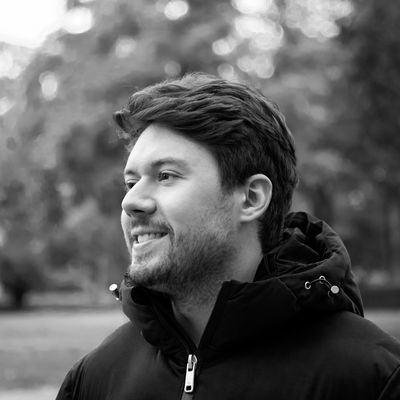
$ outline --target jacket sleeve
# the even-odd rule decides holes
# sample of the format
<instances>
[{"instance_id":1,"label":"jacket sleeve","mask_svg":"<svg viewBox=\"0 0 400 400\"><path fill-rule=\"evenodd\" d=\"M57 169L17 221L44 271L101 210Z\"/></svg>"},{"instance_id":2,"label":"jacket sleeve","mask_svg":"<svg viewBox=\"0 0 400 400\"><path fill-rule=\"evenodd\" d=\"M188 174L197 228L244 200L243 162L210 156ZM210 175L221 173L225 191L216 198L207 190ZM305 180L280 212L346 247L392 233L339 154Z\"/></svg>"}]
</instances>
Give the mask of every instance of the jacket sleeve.
<instances>
[{"instance_id":1,"label":"jacket sleeve","mask_svg":"<svg viewBox=\"0 0 400 400\"><path fill-rule=\"evenodd\" d=\"M394 371L390 377L381 394L378 399L379 400L396 400L400 399L400 366L398 366Z\"/></svg>"},{"instance_id":2,"label":"jacket sleeve","mask_svg":"<svg viewBox=\"0 0 400 400\"><path fill-rule=\"evenodd\" d=\"M72 391L71 389L73 384L72 383L71 371L70 371L65 378L61 386L57 395L56 400L73 400L73 396Z\"/></svg>"},{"instance_id":3,"label":"jacket sleeve","mask_svg":"<svg viewBox=\"0 0 400 400\"><path fill-rule=\"evenodd\" d=\"M79 388L82 378L82 369L83 359L76 363L68 373L65 378L61 386L57 395L56 400L79 400L80 396L79 395Z\"/></svg>"}]
</instances>

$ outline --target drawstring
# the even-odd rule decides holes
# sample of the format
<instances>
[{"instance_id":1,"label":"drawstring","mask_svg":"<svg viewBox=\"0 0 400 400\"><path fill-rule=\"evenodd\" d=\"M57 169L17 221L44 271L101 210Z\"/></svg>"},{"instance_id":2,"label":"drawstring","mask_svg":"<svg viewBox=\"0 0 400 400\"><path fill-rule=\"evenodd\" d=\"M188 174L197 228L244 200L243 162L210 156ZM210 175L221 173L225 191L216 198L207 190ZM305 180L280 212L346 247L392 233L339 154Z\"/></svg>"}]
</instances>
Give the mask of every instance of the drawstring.
<instances>
[{"instance_id":1,"label":"drawstring","mask_svg":"<svg viewBox=\"0 0 400 400\"><path fill-rule=\"evenodd\" d=\"M321 275L320 277L314 280L305 282L304 286L306 290L310 290L313 284L318 282L328 288L328 296L332 295L330 294L337 295L339 292L339 288L337 285L333 285L324 277L326 276Z\"/></svg>"}]
</instances>

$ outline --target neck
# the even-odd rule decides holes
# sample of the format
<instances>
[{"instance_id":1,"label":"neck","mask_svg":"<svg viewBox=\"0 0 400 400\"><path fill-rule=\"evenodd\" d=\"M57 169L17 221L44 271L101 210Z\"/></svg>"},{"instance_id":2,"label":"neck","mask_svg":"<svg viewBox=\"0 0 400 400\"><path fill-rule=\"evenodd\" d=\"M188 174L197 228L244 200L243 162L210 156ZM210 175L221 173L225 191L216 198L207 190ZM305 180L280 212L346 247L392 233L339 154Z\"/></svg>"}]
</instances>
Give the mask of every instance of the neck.
<instances>
[{"instance_id":1,"label":"neck","mask_svg":"<svg viewBox=\"0 0 400 400\"><path fill-rule=\"evenodd\" d=\"M197 347L199 344L213 309L217 296L217 295L205 302L196 303L192 301L178 300L172 300L172 304L174 315L177 321L189 336Z\"/></svg>"},{"instance_id":2,"label":"neck","mask_svg":"<svg viewBox=\"0 0 400 400\"><path fill-rule=\"evenodd\" d=\"M249 282L253 281L258 266L262 258L261 252L253 254L246 254L246 264L241 258L237 264L242 268L233 269L233 273L226 277L210 284L202 290L198 287L196 292L192 292L186 296L172 296L171 298L174 315L177 321L193 341L196 346L198 346L214 307L221 287L223 282L227 280L236 280L244 282Z\"/></svg>"}]
</instances>

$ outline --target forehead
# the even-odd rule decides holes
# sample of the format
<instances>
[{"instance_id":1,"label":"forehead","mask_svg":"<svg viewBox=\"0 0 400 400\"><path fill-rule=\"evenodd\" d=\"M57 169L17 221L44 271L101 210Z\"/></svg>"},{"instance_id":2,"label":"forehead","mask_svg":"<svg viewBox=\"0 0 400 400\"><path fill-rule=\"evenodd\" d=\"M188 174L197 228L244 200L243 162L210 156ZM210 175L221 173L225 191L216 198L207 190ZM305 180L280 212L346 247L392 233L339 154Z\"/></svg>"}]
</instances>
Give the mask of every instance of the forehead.
<instances>
[{"instance_id":1,"label":"forehead","mask_svg":"<svg viewBox=\"0 0 400 400\"><path fill-rule=\"evenodd\" d=\"M152 124L146 128L137 140L132 149L128 158L126 169L133 170L139 170L157 162L157 161L166 159L173 161L174 159L184 161L190 166L197 166L202 168L217 169L217 164L215 158L206 147L196 142L169 128L156 124Z\"/></svg>"}]
</instances>

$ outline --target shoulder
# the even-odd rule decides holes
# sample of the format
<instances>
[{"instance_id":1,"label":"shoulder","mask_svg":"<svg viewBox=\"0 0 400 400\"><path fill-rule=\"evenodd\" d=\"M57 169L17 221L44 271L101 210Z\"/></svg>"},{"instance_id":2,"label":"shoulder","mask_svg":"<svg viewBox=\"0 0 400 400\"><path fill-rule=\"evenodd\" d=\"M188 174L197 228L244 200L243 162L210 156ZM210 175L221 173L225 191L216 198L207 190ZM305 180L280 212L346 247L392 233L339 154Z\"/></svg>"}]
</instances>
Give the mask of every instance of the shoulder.
<instances>
[{"instance_id":1,"label":"shoulder","mask_svg":"<svg viewBox=\"0 0 400 400\"><path fill-rule=\"evenodd\" d=\"M82 399L96 398L97 400L102 398L100 394L108 392L104 389L111 383L112 377L111 371L117 372L123 370L124 366L132 358L134 358L136 353L150 350L144 341L138 330L131 322L127 322L105 338L101 344L78 361L70 370L65 378L58 395L57 400ZM98 392L98 395L92 395Z\"/></svg>"},{"instance_id":2,"label":"shoulder","mask_svg":"<svg viewBox=\"0 0 400 400\"><path fill-rule=\"evenodd\" d=\"M127 322L118 328L108 336L91 352L86 356L87 359L100 357L104 356L108 356L114 354L118 355L122 352L126 351L127 347L135 347L138 341L142 341L143 340L141 335L137 328L130 322Z\"/></svg>"},{"instance_id":3,"label":"shoulder","mask_svg":"<svg viewBox=\"0 0 400 400\"><path fill-rule=\"evenodd\" d=\"M308 337L304 338L307 341L311 340L319 348L323 348L326 354L331 354L334 359L345 359L350 362L353 358L361 365L364 363L387 364L393 366L400 365L400 342L370 321L362 317L350 312L339 312L313 318L306 318L303 322L303 328L300 330Z\"/></svg>"},{"instance_id":4,"label":"shoulder","mask_svg":"<svg viewBox=\"0 0 400 400\"><path fill-rule=\"evenodd\" d=\"M130 358L134 357L136 353L143 351L143 347L147 348L149 347L138 330L131 322L126 322L112 333L104 339L102 343L84 357L82 361L82 366L85 370L87 374L101 373L112 367L126 363Z\"/></svg>"},{"instance_id":5,"label":"shoulder","mask_svg":"<svg viewBox=\"0 0 400 400\"><path fill-rule=\"evenodd\" d=\"M356 393L363 392L375 399L390 399L399 398L400 384L400 342L370 321L351 312L341 312L323 316L308 323L309 327L302 331L307 333L306 341L309 345L311 358L313 358L320 369L320 374L332 382L348 383L348 387Z\"/></svg>"},{"instance_id":6,"label":"shoulder","mask_svg":"<svg viewBox=\"0 0 400 400\"><path fill-rule=\"evenodd\" d=\"M317 322L327 338L335 347L340 346L348 352L353 353L360 353L360 357L370 358L378 360L388 357L392 359L394 363L400 363L400 342L367 319L350 312L339 312L326 317Z\"/></svg>"}]
</instances>

